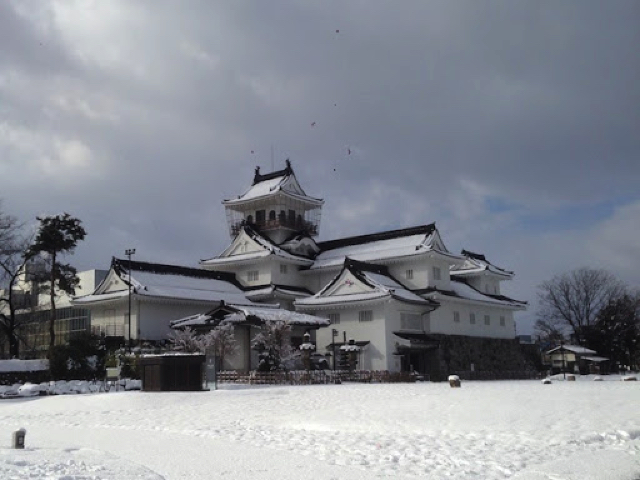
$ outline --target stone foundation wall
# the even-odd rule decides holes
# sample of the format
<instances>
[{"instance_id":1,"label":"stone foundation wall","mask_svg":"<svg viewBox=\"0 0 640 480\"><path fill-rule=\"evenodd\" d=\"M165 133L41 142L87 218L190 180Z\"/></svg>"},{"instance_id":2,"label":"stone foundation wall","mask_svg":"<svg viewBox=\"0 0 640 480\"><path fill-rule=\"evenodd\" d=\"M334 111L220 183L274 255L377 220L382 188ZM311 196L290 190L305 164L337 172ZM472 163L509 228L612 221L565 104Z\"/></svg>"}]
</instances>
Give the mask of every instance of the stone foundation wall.
<instances>
[{"instance_id":1,"label":"stone foundation wall","mask_svg":"<svg viewBox=\"0 0 640 480\"><path fill-rule=\"evenodd\" d=\"M501 339L448 335L437 335L440 345L436 355L437 371L432 371L431 378L436 381L445 379L449 375L458 375L461 379L472 380L521 379L537 378L537 372L534 366L525 356L518 341L514 339Z\"/></svg>"}]
</instances>

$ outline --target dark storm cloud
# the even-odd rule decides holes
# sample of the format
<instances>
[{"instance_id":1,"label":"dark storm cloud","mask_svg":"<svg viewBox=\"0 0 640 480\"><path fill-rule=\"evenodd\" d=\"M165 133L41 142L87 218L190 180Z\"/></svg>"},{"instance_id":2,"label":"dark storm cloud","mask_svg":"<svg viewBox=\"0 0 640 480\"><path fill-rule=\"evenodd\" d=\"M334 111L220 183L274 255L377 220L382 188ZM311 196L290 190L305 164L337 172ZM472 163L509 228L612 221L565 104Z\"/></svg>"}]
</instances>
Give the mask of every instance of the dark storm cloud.
<instances>
[{"instance_id":1,"label":"dark storm cloud","mask_svg":"<svg viewBox=\"0 0 640 480\"><path fill-rule=\"evenodd\" d=\"M55 2L45 3L0 2L0 172L13 178L3 189L4 207L23 217L68 210L84 220L90 235L74 257L81 268L104 266L128 247L137 247L139 259L190 264L221 252L229 240L221 199L240 194L250 183L255 165L267 170L280 167L289 156L307 193L326 199L321 230L323 239L437 221L449 248L485 251L495 262L518 270L513 292L532 301L534 286L560 269L600 262L594 253L616 244L624 252L638 199L640 102L638 2L506 2L502 3L405 1L401 2L169 2ZM605 204L620 205L608 218L586 218L579 229L545 222L550 213ZM636 284L640 279L616 257L615 271Z\"/></svg>"}]
</instances>

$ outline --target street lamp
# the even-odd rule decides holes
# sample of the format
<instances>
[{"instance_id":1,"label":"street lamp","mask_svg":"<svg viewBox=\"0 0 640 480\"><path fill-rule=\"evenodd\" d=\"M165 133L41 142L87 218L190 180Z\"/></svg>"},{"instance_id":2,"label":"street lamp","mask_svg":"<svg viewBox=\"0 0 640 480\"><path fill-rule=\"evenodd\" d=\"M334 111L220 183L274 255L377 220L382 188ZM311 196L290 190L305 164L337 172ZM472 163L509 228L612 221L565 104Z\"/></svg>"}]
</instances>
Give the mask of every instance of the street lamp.
<instances>
[{"instance_id":1,"label":"street lamp","mask_svg":"<svg viewBox=\"0 0 640 480\"><path fill-rule=\"evenodd\" d=\"M563 379L565 379L566 381L565 364L565 357L564 340L561 340L561 345L562 361Z\"/></svg>"},{"instance_id":2,"label":"street lamp","mask_svg":"<svg viewBox=\"0 0 640 480\"><path fill-rule=\"evenodd\" d=\"M333 360L333 370L335 373L336 367L336 348L335 341L336 343L336 338L338 335L338 330L336 329L332 329L332 340Z\"/></svg>"},{"instance_id":3,"label":"street lamp","mask_svg":"<svg viewBox=\"0 0 640 480\"><path fill-rule=\"evenodd\" d=\"M136 253L136 249L127 249L124 254L128 256L129 271L128 276L128 324L129 322L128 329L128 350L130 354L131 352L131 300L132 289L131 272L131 256Z\"/></svg>"}]
</instances>

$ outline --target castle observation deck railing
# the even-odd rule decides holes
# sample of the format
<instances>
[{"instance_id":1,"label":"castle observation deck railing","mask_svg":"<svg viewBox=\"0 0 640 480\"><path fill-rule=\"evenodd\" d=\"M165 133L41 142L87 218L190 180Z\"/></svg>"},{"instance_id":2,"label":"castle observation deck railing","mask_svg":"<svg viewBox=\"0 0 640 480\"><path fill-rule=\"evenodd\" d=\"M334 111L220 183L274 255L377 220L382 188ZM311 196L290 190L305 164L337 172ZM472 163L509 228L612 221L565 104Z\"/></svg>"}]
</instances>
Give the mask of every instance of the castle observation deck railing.
<instances>
[{"instance_id":1,"label":"castle observation deck railing","mask_svg":"<svg viewBox=\"0 0 640 480\"><path fill-rule=\"evenodd\" d=\"M284 228L294 231L305 231L310 235L317 235L318 229L318 225L302 219L291 220L289 219L278 218L264 221L254 221L250 223L245 220L237 221L231 225L231 231L234 236L238 234L243 225L250 225L262 231L266 231Z\"/></svg>"}]
</instances>

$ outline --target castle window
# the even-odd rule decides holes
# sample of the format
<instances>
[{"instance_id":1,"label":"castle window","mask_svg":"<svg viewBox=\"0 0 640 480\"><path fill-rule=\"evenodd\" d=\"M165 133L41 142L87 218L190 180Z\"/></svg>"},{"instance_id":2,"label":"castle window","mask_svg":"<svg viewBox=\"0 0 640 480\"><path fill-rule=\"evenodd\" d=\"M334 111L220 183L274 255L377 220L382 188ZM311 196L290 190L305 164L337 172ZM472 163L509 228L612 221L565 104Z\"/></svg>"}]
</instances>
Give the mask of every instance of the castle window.
<instances>
[{"instance_id":1,"label":"castle window","mask_svg":"<svg viewBox=\"0 0 640 480\"><path fill-rule=\"evenodd\" d=\"M295 215L296 217L295 210L290 209L288 212L288 220L290 224L290 226L294 226L295 222Z\"/></svg>"},{"instance_id":2,"label":"castle window","mask_svg":"<svg viewBox=\"0 0 640 480\"><path fill-rule=\"evenodd\" d=\"M460 321L460 313L458 311L454 311L453 314L453 318L455 323L459 323Z\"/></svg>"},{"instance_id":3,"label":"castle window","mask_svg":"<svg viewBox=\"0 0 640 480\"><path fill-rule=\"evenodd\" d=\"M269 213L269 220L271 221L275 221L276 219L276 214L275 210L271 210Z\"/></svg>"},{"instance_id":4,"label":"castle window","mask_svg":"<svg viewBox=\"0 0 640 480\"><path fill-rule=\"evenodd\" d=\"M476 318L475 313L470 313L470 324L475 324L476 322Z\"/></svg>"},{"instance_id":5,"label":"castle window","mask_svg":"<svg viewBox=\"0 0 640 480\"><path fill-rule=\"evenodd\" d=\"M439 267L433 267L433 279L436 280L441 280L441 271Z\"/></svg>"},{"instance_id":6,"label":"castle window","mask_svg":"<svg viewBox=\"0 0 640 480\"><path fill-rule=\"evenodd\" d=\"M334 325L336 324L340 324L340 314L338 313L332 313L328 315L328 317L330 324Z\"/></svg>"},{"instance_id":7,"label":"castle window","mask_svg":"<svg viewBox=\"0 0 640 480\"><path fill-rule=\"evenodd\" d=\"M485 315L484 317L484 321L485 325L490 325L490 317L489 315Z\"/></svg>"},{"instance_id":8,"label":"castle window","mask_svg":"<svg viewBox=\"0 0 640 480\"><path fill-rule=\"evenodd\" d=\"M500 316L500 326L506 326L506 321L504 316Z\"/></svg>"},{"instance_id":9,"label":"castle window","mask_svg":"<svg viewBox=\"0 0 640 480\"><path fill-rule=\"evenodd\" d=\"M373 313L370 309L365 311L359 311L359 322L368 322L372 321L373 317Z\"/></svg>"},{"instance_id":10,"label":"castle window","mask_svg":"<svg viewBox=\"0 0 640 480\"><path fill-rule=\"evenodd\" d=\"M286 212L283 210L281 210L279 214L279 218L278 218L280 223L282 224L286 223Z\"/></svg>"},{"instance_id":11,"label":"castle window","mask_svg":"<svg viewBox=\"0 0 640 480\"><path fill-rule=\"evenodd\" d=\"M253 224L253 217L252 215L248 215L246 219L246 222L249 224Z\"/></svg>"},{"instance_id":12,"label":"castle window","mask_svg":"<svg viewBox=\"0 0 640 480\"><path fill-rule=\"evenodd\" d=\"M256 224L258 225L262 225L265 223L266 217L266 211L264 210L259 210L257 211L256 212Z\"/></svg>"},{"instance_id":13,"label":"castle window","mask_svg":"<svg viewBox=\"0 0 640 480\"><path fill-rule=\"evenodd\" d=\"M283 274L283 275L288 273L288 269L286 264L280 264L280 273Z\"/></svg>"},{"instance_id":14,"label":"castle window","mask_svg":"<svg viewBox=\"0 0 640 480\"><path fill-rule=\"evenodd\" d=\"M408 269L407 271L406 269L406 279L411 280L413 279L413 273L414 273L412 269Z\"/></svg>"},{"instance_id":15,"label":"castle window","mask_svg":"<svg viewBox=\"0 0 640 480\"><path fill-rule=\"evenodd\" d=\"M260 280L259 279L259 271L248 271L247 274L247 281L251 282Z\"/></svg>"}]
</instances>

